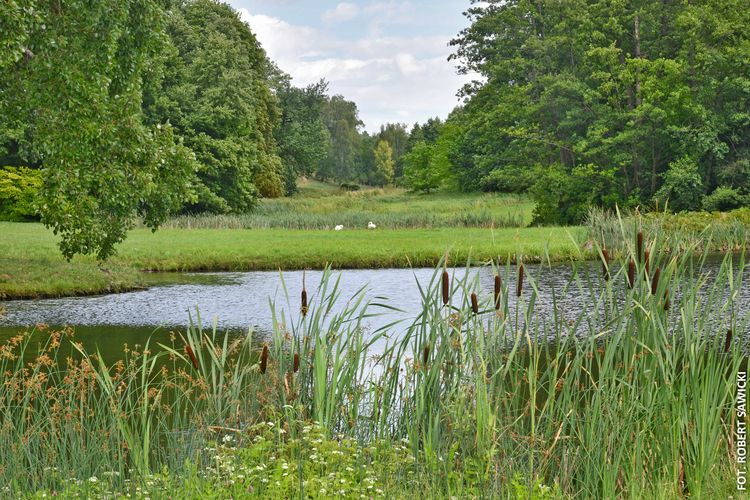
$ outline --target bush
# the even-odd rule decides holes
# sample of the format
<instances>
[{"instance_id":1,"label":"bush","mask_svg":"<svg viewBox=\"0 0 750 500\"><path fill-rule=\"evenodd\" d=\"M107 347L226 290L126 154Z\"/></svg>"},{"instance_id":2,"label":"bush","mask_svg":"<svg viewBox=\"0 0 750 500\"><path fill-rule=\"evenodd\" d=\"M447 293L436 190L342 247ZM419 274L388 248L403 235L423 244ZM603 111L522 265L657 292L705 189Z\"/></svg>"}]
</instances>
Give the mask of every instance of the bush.
<instances>
[{"instance_id":1,"label":"bush","mask_svg":"<svg viewBox=\"0 0 750 500\"><path fill-rule=\"evenodd\" d=\"M9 221L26 221L39 219L39 213L35 205L35 200L42 184L41 171L24 167L5 167L0 169L0 220Z\"/></svg>"},{"instance_id":2,"label":"bush","mask_svg":"<svg viewBox=\"0 0 750 500\"><path fill-rule=\"evenodd\" d=\"M688 157L683 157L671 163L665 176L662 186L655 195L655 200L659 206L666 206L674 212L691 211L699 210L701 203L701 198L703 194L703 186L697 163Z\"/></svg>"},{"instance_id":3,"label":"bush","mask_svg":"<svg viewBox=\"0 0 750 500\"><path fill-rule=\"evenodd\" d=\"M711 212L719 211L724 212L742 207L747 201L737 190L730 187L726 187L722 186L717 188L709 195L703 197L702 205L704 210Z\"/></svg>"},{"instance_id":4,"label":"bush","mask_svg":"<svg viewBox=\"0 0 750 500\"><path fill-rule=\"evenodd\" d=\"M351 191L349 192L359 191L360 189L360 185L355 183L342 183L341 185L340 183L340 188L345 191Z\"/></svg>"},{"instance_id":5,"label":"bush","mask_svg":"<svg viewBox=\"0 0 750 500\"><path fill-rule=\"evenodd\" d=\"M609 209L613 209L621 200L617 193L615 169L603 169L591 164L577 166L569 171L562 165L557 164L547 168L539 167L537 173L537 180L530 192L536 204L533 222L539 224L579 224L585 220L590 207L595 206Z\"/></svg>"}]
</instances>

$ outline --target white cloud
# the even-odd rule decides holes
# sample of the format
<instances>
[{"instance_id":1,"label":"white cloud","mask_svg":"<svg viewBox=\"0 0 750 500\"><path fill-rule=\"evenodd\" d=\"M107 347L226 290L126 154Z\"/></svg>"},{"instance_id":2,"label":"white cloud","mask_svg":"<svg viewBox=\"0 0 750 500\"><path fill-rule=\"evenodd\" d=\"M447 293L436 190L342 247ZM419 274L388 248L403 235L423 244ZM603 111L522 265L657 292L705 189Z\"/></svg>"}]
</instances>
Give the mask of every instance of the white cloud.
<instances>
[{"instance_id":1,"label":"white cloud","mask_svg":"<svg viewBox=\"0 0 750 500\"><path fill-rule=\"evenodd\" d=\"M306 26L293 25L277 18L264 15L252 15L245 9L240 9L241 16L251 27L270 57L283 70L291 75L296 85L306 85L324 78L329 82L329 90L355 102L368 131L377 131L381 124L397 121L409 123L422 122L433 116L445 117L459 102L455 95L461 86L469 81L470 77L457 75L453 64L446 60L452 50L447 46L450 36L378 36L370 32L353 41L336 37L333 30L324 31ZM407 2L378 2L367 7L381 9L382 16L395 15L410 7Z\"/></svg>"},{"instance_id":2,"label":"white cloud","mask_svg":"<svg viewBox=\"0 0 750 500\"><path fill-rule=\"evenodd\" d=\"M348 21L354 18L358 15L359 11L358 7L354 4L346 2L341 2L333 9L327 10L322 14L321 19L324 23L331 24Z\"/></svg>"}]
</instances>

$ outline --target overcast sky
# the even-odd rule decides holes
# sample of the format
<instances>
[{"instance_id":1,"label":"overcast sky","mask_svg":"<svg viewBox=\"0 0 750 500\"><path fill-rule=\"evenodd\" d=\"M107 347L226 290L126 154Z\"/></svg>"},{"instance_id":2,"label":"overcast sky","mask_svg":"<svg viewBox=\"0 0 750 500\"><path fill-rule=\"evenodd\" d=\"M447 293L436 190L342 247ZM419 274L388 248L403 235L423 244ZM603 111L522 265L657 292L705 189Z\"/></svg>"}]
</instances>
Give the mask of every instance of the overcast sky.
<instances>
[{"instance_id":1,"label":"overcast sky","mask_svg":"<svg viewBox=\"0 0 750 500\"><path fill-rule=\"evenodd\" d=\"M344 2L332 0L229 0L230 4L239 10L243 19L248 22L270 57L284 71L292 76L295 85L303 86L325 78L329 83L329 93L342 95L356 103L367 131L374 132L385 122L400 122L411 124L435 116L445 118L458 102L456 92L469 78L456 74L455 64L446 60L452 49L446 44L468 23L461 13L469 6L468 0L349 0Z\"/></svg>"}]
</instances>

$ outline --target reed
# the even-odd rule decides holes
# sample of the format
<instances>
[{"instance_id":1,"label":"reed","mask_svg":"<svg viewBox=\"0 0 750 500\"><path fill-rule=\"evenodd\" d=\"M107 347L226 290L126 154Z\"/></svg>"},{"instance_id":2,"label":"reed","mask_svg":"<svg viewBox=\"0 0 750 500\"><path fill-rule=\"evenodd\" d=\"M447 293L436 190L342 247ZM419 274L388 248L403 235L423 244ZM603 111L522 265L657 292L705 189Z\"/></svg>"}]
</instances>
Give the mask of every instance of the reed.
<instances>
[{"instance_id":1,"label":"reed","mask_svg":"<svg viewBox=\"0 0 750 500\"><path fill-rule=\"evenodd\" d=\"M346 497L380 489L383 496L404 497L417 491L431 497L557 498L561 497L614 498L722 498L733 492L735 478L731 431L736 373L744 361L744 340L731 332L748 331L748 318L736 304L745 274L744 256L728 255L714 273L704 271L706 254L692 253L665 260L653 255L655 273L650 286L635 278L637 256L634 248L606 281L597 267L580 266L560 289L542 291L534 273L525 273L519 264L515 300L500 274L514 275L511 262L495 272L492 289L483 289L476 269L454 274L446 285L444 266L438 266L429 283L420 283L421 310L408 321L393 320L374 330L367 321L395 308L382 299L370 304L365 288L343 298L338 279L327 270L311 292L306 313L285 293L285 304L272 303L273 332L255 345L252 334L231 336L190 324L183 337L153 353L150 345L129 349L121 363L107 364L99 357L71 347L76 337L42 332L8 341L0 350L0 472L5 497L21 497L30 492L90 497L144 496L147 488L152 497L234 496L283 497L327 496L333 477ZM573 311L565 301L575 293L582 305ZM551 312L538 309L542 299L552 301ZM36 347L39 334L48 340ZM630 289L621 286L624 274Z\"/></svg>"}]
</instances>

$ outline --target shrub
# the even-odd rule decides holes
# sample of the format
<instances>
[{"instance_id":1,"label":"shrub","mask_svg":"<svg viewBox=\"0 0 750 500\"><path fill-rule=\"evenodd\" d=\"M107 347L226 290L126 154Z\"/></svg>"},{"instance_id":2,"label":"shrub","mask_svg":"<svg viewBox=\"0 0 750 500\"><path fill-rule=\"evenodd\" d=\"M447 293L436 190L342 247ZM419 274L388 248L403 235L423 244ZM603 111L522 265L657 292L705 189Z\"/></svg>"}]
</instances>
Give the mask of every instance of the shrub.
<instances>
[{"instance_id":1,"label":"shrub","mask_svg":"<svg viewBox=\"0 0 750 500\"><path fill-rule=\"evenodd\" d=\"M703 185L697 163L688 157L683 157L671 163L665 176L662 186L655 195L655 201L661 206L667 205L673 212L692 211L698 210L701 205L701 198L703 194Z\"/></svg>"},{"instance_id":2,"label":"shrub","mask_svg":"<svg viewBox=\"0 0 750 500\"><path fill-rule=\"evenodd\" d=\"M717 188L709 195L703 197L702 205L704 210L712 212L718 211L723 212L742 207L747 201L735 188L721 186Z\"/></svg>"},{"instance_id":3,"label":"shrub","mask_svg":"<svg viewBox=\"0 0 750 500\"><path fill-rule=\"evenodd\" d=\"M345 191L359 191L360 189L360 185L355 183L342 183L341 185L340 183L340 188Z\"/></svg>"},{"instance_id":4,"label":"shrub","mask_svg":"<svg viewBox=\"0 0 750 500\"><path fill-rule=\"evenodd\" d=\"M0 169L0 220L11 221L19 221L38 220L39 214L35 206L35 200L42 184L41 171L24 167L5 167Z\"/></svg>"}]
</instances>

